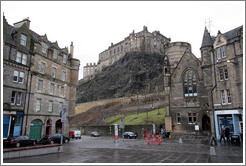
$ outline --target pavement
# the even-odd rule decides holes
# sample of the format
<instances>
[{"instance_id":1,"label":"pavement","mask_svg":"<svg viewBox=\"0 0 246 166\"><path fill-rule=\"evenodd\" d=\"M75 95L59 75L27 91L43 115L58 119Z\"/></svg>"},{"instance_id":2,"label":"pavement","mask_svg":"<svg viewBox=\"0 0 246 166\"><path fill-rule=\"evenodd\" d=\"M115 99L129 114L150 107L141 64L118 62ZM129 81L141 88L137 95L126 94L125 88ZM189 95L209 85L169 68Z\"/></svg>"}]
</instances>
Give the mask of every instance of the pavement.
<instances>
[{"instance_id":1,"label":"pavement","mask_svg":"<svg viewBox=\"0 0 246 166\"><path fill-rule=\"evenodd\" d=\"M243 145L237 146L222 142L223 143L218 142L217 146L210 145L208 137L200 136L201 137L193 136L176 136L170 139L164 140L160 145L156 144L147 144L143 138L133 139L125 139L119 138L116 142L113 137L105 137L107 136L98 137L82 136L82 139L73 139L67 144L63 144L63 153L45 155L32 157L9 159L3 160L3 163L74 163L95 163L99 164L104 163L139 163L141 166L141 163L198 163L202 164L213 163L243 163L244 152L243 149ZM180 138L182 139L182 143L180 143Z\"/></svg>"}]
</instances>

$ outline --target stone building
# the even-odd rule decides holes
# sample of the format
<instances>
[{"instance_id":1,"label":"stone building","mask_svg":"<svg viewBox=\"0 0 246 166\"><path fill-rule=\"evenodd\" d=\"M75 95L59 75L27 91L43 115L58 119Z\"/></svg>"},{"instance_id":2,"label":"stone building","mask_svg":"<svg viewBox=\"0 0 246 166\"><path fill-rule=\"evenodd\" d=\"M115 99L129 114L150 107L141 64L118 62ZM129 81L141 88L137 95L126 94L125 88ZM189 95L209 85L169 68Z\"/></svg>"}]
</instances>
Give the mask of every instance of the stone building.
<instances>
[{"instance_id":1,"label":"stone building","mask_svg":"<svg viewBox=\"0 0 246 166\"><path fill-rule=\"evenodd\" d=\"M99 60L97 66L97 70L100 71L104 68L111 65L117 61L122 57L128 52L137 51L141 52L154 53L164 54L164 45L165 45L171 41L171 39L166 37L162 35L159 31L149 32L146 26L143 26L143 31L136 33L135 34L134 29L132 33L122 41L116 44L111 43L111 45L108 49L104 51L99 54Z\"/></svg>"},{"instance_id":2,"label":"stone building","mask_svg":"<svg viewBox=\"0 0 246 166\"><path fill-rule=\"evenodd\" d=\"M17 60L20 67L9 64L9 68L8 72L12 70L14 73L9 75L4 71L6 82L4 82L4 94L6 91L6 97L4 96L5 105L10 106L13 99L15 90L5 88L12 84L15 84L15 89L17 87L23 91L22 100L22 107L18 106L18 110L23 116L21 123L21 131L18 135L28 135L32 138L38 139L45 134L60 132L68 133L69 122L68 124L69 117L74 115L76 95L76 88L78 81L78 72L80 63L79 60L73 58L73 42L70 46L70 54L67 48L60 48L57 42L50 42L46 35L40 35L30 29L30 22L29 18L14 24L14 27L10 25L5 25L8 27L6 40L4 44L3 56L9 61L16 64ZM24 84L16 83L15 79L21 79L23 74L15 74L17 69L22 72L24 72ZM24 38L26 42L26 46L18 47L18 43L22 43ZM66 112L62 118L60 117L61 110L65 110L62 113ZM18 91L16 90L16 101L18 101ZM8 43L8 35L11 41L13 43ZM17 47L13 45L17 43ZM18 58L21 57L22 62ZM23 65L23 61L27 62Z\"/></svg>"},{"instance_id":3,"label":"stone building","mask_svg":"<svg viewBox=\"0 0 246 166\"><path fill-rule=\"evenodd\" d=\"M231 134L235 134L239 135L241 133L243 110L243 27L241 26L223 34L219 31L216 37L211 36L205 27L201 48L201 60L197 59L191 52L190 50L185 51L176 67L169 77L165 77L166 85L170 84L170 111L171 121L168 126L173 132L181 132L196 133L195 125L200 127L197 131L206 134L211 134L219 139L220 131L220 127L224 126L229 126Z\"/></svg>"},{"instance_id":4,"label":"stone building","mask_svg":"<svg viewBox=\"0 0 246 166\"><path fill-rule=\"evenodd\" d=\"M28 84L28 79L30 71L30 65L32 48L31 39L31 35L29 31L29 22L28 18L22 21L27 23L21 26L17 23L13 26L9 25L4 16L3 18L3 76L2 84L3 82L3 138L7 138L9 135L16 136L21 135L22 131L24 115L24 111L26 108L26 103Z\"/></svg>"},{"instance_id":5,"label":"stone building","mask_svg":"<svg viewBox=\"0 0 246 166\"><path fill-rule=\"evenodd\" d=\"M83 67L83 79L87 80L88 79L93 76L97 69L97 67L96 63L92 63L94 64L90 63L91 64L88 63L87 62L86 66Z\"/></svg>"}]
</instances>

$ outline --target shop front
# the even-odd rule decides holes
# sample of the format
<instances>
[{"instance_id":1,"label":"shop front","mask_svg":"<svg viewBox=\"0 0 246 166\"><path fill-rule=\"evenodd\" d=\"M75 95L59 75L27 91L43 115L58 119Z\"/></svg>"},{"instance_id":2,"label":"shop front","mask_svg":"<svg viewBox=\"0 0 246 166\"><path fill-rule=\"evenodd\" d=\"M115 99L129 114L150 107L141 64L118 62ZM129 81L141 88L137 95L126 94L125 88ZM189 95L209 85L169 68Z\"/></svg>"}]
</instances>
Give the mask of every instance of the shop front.
<instances>
[{"instance_id":1,"label":"shop front","mask_svg":"<svg viewBox=\"0 0 246 166\"><path fill-rule=\"evenodd\" d=\"M238 109L236 110L216 110L214 113L215 120L216 138L219 139L220 139L220 128L228 126L230 130L230 135L240 135L241 133L241 128L240 123L242 122L243 116L243 111L242 109Z\"/></svg>"}]
</instances>

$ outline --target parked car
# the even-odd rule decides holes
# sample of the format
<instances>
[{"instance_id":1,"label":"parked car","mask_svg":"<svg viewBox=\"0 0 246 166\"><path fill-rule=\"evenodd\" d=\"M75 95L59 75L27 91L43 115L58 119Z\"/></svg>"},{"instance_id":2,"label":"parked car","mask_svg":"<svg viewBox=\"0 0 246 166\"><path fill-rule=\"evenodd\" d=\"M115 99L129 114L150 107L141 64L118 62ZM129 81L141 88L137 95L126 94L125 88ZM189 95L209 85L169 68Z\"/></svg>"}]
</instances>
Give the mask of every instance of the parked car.
<instances>
[{"instance_id":1,"label":"parked car","mask_svg":"<svg viewBox=\"0 0 246 166\"><path fill-rule=\"evenodd\" d=\"M99 137L101 135L99 133L94 131L95 132L91 132L91 137Z\"/></svg>"},{"instance_id":2,"label":"parked car","mask_svg":"<svg viewBox=\"0 0 246 166\"><path fill-rule=\"evenodd\" d=\"M57 133L55 134L53 134L47 135L41 138L40 143L43 144L52 144L56 143L60 144L61 143L61 139L63 136L63 143L67 143L71 140L69 138L61 134Z\"/></svg>"},{"instance_id":3,"label":"parked car","mask_svg":"<svg viewBox=\"0 0 246 166\"><path fill-rule=\"evenodd\" d=\"M4 147L17 147L31 145L36 145L37 141L36 139L31 139L30 137L26 136L19 136L15 137L9 137L5 140L4 141L3 143Z\"/></svg>"},{"instance_id":4,"label":"parked car","mask_svg":"<svg viewBox=\"0 0 246 166\"><path fill-rule=\"evenodd\" d=\"M74 138L79 139L77 138L81 139L81 131L77 130L72 132L74 133Z\"/></svg>"},{"instance_id":5,"label":"parked car","mask_svg":"<svg viewBox=\"0 0 246 166\"><path fill-rule=\"evenodd\" d=\"M125 132L123 135L124 138L130 138L128 139L135 138L136 140L137 136L135 133L131 132Z\"/></svg>"}]
</instances>

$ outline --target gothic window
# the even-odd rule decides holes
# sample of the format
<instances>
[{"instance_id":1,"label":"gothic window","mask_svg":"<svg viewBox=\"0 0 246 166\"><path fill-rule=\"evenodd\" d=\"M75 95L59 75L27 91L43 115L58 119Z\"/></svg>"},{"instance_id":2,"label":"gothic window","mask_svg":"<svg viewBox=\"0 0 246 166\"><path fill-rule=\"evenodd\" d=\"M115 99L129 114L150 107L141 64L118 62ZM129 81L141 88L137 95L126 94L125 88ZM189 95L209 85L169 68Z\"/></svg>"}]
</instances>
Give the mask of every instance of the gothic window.
<instances>
[{"instance_id":1,"label":"gothic window","mask_svg":"<svg viewBox=\"0 0 246 166\"><path fill-rule=\"evenodd\" d=\"M184 84L184 96L187 97L192 97L197 96L197 79L196 75L193 71L189 70L184 74L184 80L183 78Z\"/></svg>"}]
</instances>

